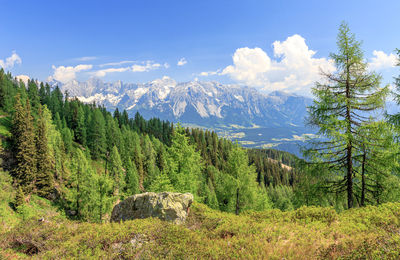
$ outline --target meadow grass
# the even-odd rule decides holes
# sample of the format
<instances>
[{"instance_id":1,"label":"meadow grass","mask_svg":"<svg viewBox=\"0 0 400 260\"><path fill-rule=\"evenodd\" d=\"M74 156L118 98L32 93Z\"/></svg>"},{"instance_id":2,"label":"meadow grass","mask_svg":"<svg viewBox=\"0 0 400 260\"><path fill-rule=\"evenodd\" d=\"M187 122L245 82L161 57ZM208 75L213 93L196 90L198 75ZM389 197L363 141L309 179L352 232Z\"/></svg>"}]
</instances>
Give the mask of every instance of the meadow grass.
<instances>
[{"instance_id":1,"label":"meadow grass","mask_svg":"<svg viewBox=\"0 0 400 260\"><path fill-rule=\"evenodd\" d=\"M9 229L4 232L0 241L1 254L2 258L67 259L85 259L89 258L114 259L157 259L161 258L174 259L342 259L396 259L400 257L398 249L400 245L400 203L392 203L349 210L338 214L331 208L303 207L294 211L284 212L277 210L270 210L262 212L248 212L238 216L213 210L202 204L193 203L186 225L175 225L151 218L128 221L121 223L108 223L104 224L84 223L69 220L57 214L45 200L35 198L34 206L28 205L23 217ZM45 221L37 221L44 216ZM52 214L45 213L48 209ZM44 210L40 211L41 206Z\"/></svg>"}]
</instances>

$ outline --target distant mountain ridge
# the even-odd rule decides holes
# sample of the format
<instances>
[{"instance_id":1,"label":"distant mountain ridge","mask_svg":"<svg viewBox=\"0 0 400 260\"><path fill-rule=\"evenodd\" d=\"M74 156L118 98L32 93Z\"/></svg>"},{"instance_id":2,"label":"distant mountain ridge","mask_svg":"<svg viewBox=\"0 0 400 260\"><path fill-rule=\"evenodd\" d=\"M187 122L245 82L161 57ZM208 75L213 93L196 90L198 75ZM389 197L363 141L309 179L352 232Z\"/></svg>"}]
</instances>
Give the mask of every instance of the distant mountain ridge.
<instances>
[{"instance_id":1,"label":"distant mountain ridge","mask_svg":"<svg viewBox=\"0 0 400 260\"><path fill-rule=\"evenodd\" d=\"M303 143L306 138L316 133L305 125L305 118L307 114L307 107L313 102L310 98L280 91L276 91L269 94L264 94L251 87L236 85L226 85L216 82L207 82L193 81L179 83L167 76L147 83L126 83L119 81L108 83L96 78L91 78L84 82L74 80L64 84L56 81L50 82L52 86L59 86L63 93L68 92L70 97L76 97L86 103L94 103L104 105L107 109L112 111L117 108L121 111L126 110L131 118L138 111L147 119L154 117L173 122L179 122L184 126L205 128L216 131L219 136L234 140L247 147L273 148L294 153L301 157L298 145Z\"/></svg>"},{"instance_id":2,"label":"distant mountain ridge","mask_svg":"<svg viewBox=\"0 0 400 260\"><path fill-rule=\"evenodd\" d=\"M236 85L224 85L217 82L203 82L195 81L179 83L168 77L145 83L125 83L118 81L111 83L106 83L99 79L92 78L85 82L71 81L65 84L58 82L51 82L52 85L58 85L62 92L68 91L69 96L78 97L81 101L89 103L95 102L111 110L117 109L121 110L126 109L129 115L133 116L138 110L145 118L156 117L166 120L208 127L236 125L246 127L267 127L304 126L304 119L307 113L306 107L313 101L309 98L277 91L266 95L253 88Z\"/></svg>"}]
</instances>

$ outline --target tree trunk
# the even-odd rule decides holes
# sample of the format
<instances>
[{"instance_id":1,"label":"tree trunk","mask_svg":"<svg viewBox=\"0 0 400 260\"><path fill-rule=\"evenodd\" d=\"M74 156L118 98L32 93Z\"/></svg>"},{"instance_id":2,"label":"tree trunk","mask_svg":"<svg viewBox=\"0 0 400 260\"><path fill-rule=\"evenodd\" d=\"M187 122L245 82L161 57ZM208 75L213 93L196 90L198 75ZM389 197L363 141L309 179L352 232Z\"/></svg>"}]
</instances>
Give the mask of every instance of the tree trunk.
<instances>
[{"instance_id":1,"label":"tree trunk","mask_svg":"<svg viewBox=\"0 0 400 260\"><path fill-rule=\"evenodd\" d=\"M236 215L239 215L239 188L237 188L236 199L236 210L235 211Z\"/></svg>"},{"instance_id":2,"label":"tree trunk","mask_svg":"<svg viewBox=\"0 0 400 260\"><path fill-rule=\"evenodd\" d=\"M363 154L362 165L362 186L361 201L361 205L362 207L365 206L365 191L366 187L365 176L365 169L366 157L365 150Z\"/></svg>"},{"instance_id":3,"label":"tree trunk","mask_svg":"<svg viewBox=\"0 0 400 260\"><path fill-rule=\"evenodd\" d=\"M349 209L353 207L353 182L352 177L353 179L352 173L353 175L352 154L352 141L351 139L347 141L347 163L347 174L346 178L347 182L347 197L348 207ZM351 111L350 102L351 97L350 88L350 68L349 61L347 58L347 68L346 73L347 71L346 88L346 117L347 125L346 134L349 136L347 137L352 136L351 129Z\"/></svg>"}]
</instances>

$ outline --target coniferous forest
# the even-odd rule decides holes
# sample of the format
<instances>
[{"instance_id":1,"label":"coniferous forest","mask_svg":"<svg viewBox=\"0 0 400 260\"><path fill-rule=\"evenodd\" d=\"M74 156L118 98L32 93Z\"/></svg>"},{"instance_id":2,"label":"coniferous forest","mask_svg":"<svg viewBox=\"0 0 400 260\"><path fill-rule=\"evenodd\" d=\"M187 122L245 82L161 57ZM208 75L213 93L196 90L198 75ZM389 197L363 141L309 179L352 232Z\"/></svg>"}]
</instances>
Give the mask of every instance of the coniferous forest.
<instances>
[{"instance_id":1,"label":"coniferous forest","mask_svg":"<svg viewBox=\"0 0 400 260\"><path fill-rule=\"evenodd\" d=\"M156 118L146 120L138 113L131 119L126 111L109 111L95 103L87 104L44 82L29 80L26 84L0 68L0 135L1 145L0 210L1 224L0 254L5 257L36 256L40 258L68 257L151 258L256 258L281 257L296 258L301 251L302 257L359 259L398 258L400 212L399 139L400 114L391 115L385 114L385 104L393 95L399 102L399 95L382 84L382 76L369 70L364 57L361 43L344 22L339 29L336 52L331 54L337 70L332 73L322 71L322 80L313 87L314 102L309 108L308 124L316 129L318 137L307 141L302 148L304 157L300 159L289 153L271 149L247 149L208 130L189 128ZM195 202L186 227L165 226L161 221L149 219L123 224L108 224L113 206L132 195L149 191L154 192L168 191L193 194ZM139 232L147 234L145 250L138 248L115 250L115 243L123 243ZM45 240L57 241L58 245L48 244ZM395 83L400 89L400 78L396 78ZM37 220L38 216L45 218L44 223Z\"/></svg>"}]
</instances>

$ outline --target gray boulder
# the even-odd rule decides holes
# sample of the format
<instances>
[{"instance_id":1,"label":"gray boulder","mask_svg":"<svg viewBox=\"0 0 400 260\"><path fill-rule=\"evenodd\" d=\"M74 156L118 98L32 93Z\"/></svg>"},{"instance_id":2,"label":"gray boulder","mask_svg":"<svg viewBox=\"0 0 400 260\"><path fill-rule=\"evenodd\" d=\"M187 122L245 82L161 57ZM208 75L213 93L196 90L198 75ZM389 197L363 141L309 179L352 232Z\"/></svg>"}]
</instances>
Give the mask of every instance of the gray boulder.
<instances>
[{"instance_id":1,"label":"gray boulder","mask_svg":"<svg viewBox=\"0 0 400 260\"><path fill-rule=\"evenodd\" d=\"M111 222L118 222L127 220L148 218L149 217L157 217L157 218L178 224L184 223L188 214L188 211L193 201L193 195L189 193L184 194L180 193L164 192L160 193L146 192L148 193L137 194L128 198L116 205L113 209L111 217Z\"/></svg>"}]
</instances>

